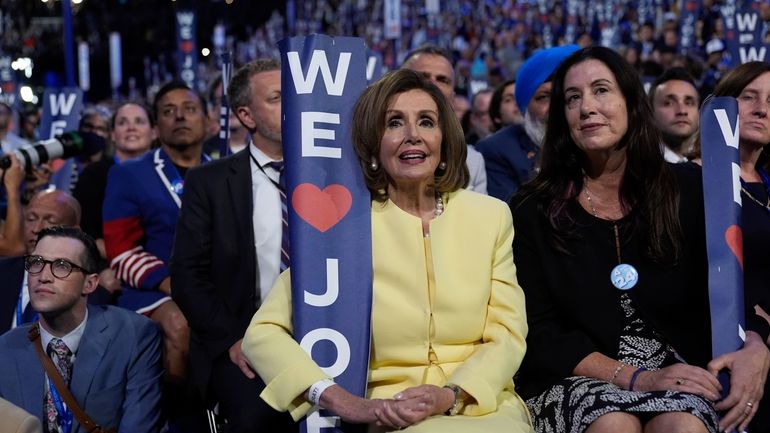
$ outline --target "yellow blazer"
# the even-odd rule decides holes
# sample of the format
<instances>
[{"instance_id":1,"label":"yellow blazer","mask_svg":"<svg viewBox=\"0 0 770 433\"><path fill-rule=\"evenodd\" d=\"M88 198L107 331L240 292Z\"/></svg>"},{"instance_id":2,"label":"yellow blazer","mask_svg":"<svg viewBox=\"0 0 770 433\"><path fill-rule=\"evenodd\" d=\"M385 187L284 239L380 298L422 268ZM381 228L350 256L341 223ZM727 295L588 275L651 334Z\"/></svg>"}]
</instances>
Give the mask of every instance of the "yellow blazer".
<instances>
[{"instance_id":1,"label":"yellow blazer","mask_svg":"<svg viewBox=\"0 0 770 433\"><path fill-rule=\"evenodd\" d=\"M523 293L517 282L512 253L513 228L510 210L502 201L476 193L461 190L446 195L444 213L430 222L430 236L424 238L420 219L402 210L391 202L372 202L373 285L372 334L368 387L369 398L390 398L404 389L426 383L442 386L448 383L457 384L473 397L474 403L466 406L462 414L472 417L492 414L502 405L516 411L515 418L528 424L525 403L514 393L512 380L525 353L527 326ZM244 353L267 385L260 397L277 410L288 410L296 420L312 408L303 395L312 383L328 377L299 346L292 336L290 276L286 273L281 276L248 328L242 345Z\"/></svg>"}]
</instances>

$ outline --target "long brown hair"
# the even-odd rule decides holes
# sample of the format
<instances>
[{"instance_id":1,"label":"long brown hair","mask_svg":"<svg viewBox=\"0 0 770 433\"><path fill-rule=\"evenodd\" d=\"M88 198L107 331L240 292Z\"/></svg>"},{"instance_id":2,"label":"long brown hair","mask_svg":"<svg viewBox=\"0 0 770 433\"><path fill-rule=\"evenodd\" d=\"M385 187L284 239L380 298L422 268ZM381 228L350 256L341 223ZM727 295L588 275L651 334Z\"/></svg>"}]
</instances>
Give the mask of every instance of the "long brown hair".
<instances>
[{"instance_id":1,"label":"long brown hair","mask_svg":"<svg viewBox=\"0 0 770 433\"><path fill-rule=\"evenodd\" d=\"M626 102L628 121L628 129L617 146L626 149L627 162L620 190L621 204L628 213L635 227L641 229L648 258L657 263L670 263L678 259L682 241L682 232L678 217L678 188L673 174L666 166L661 152L659 132L655 126L651 107L636 71L619 55L612 50L602 47L589 47L576 52L563 62L554 74L550 105L540 171L533 181L525 185L513 201L518 203L534 197L551 225L551 243L559 251L569 254L566 240L574 238L575 215L571 213L569 204L575 202L583 186L586 156L570 136L565 111L564 79L569 69L582 62L593 59L602 62L613 74Z\"/></svg>"}]
</instances>

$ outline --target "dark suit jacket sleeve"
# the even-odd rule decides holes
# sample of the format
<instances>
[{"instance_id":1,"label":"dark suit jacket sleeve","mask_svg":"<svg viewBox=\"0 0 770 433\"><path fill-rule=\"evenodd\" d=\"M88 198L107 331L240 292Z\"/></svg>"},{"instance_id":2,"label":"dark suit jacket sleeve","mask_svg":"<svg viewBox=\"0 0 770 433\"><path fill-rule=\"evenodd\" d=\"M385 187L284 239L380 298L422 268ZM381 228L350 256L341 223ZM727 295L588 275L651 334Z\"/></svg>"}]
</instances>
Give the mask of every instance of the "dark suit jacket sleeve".
<instances>
[{"instance_id":1,"label":"dark suit jacket sleeve","mask_svg":"<svg viewBox=\"0 0 770 433\"><path fill-rule=\"evenodd\" d=\"M0 282L0 335L10 329L11 323L15 316L17 304L24 273L23 260L21 257L9 257L5 258L0 258L0 275L4 276Z\"/></svg>"},{"instance_id":2,"label":"dark suit jacket sleeve","mask_svg":"<svg viewBox=\"0 0 770 433\"><path fill-rule=\"evenodd\" d=\"M544 277L549 272L559 272L554 263L550 264L544 252L549 248L544 225L545 220L538 215L535 202L531 199L518 207L518 195L511 205L514 220L515 234L513 242L513 251L518 280L525 294L529 332L527 338L527 350L518 381L521 394L525 399L540 393L544 386L559 379L573 375L573 370L580 361L592 352L599 352L598 348L586 334L574 327L568 328L558 316L552 296L552 291Z\"/></svg>"},{"instance_id":3,"label":"dark suit jacket sleeve","mask_svg":"<svg viewBox=\"0 0 770 433\"><path fill-rule=\"evenodd\" d=\"M159 432L162 426L161 407L161 379L162 373L161 350L161 338L159 329L156 324L148 320L142 320L137 327L135 345L128 368L126 381L125 398L123 404L123 415L119 428L119 433L152 432Z\"/></svg>"},{"instance_id":4,"label":"dark suit jacket sleeve","mask_svg":"<svg viewBox=\"0 0 770 433\"><path fill-rule=\"evenodd\" d=\"M171 264L172 297L182 310L197 338L203 339L212 356L224 352L242 336L234 336L229 330L236 327L235 318L228 311L222 298L218 293L211 274L212 251L212 213L226 211L214 208L211 180L206 178L206 170L191 170L186 177L184 198L177 226ZM219 194L227 194L225 190Z\"/></svg>"}]
</instances>

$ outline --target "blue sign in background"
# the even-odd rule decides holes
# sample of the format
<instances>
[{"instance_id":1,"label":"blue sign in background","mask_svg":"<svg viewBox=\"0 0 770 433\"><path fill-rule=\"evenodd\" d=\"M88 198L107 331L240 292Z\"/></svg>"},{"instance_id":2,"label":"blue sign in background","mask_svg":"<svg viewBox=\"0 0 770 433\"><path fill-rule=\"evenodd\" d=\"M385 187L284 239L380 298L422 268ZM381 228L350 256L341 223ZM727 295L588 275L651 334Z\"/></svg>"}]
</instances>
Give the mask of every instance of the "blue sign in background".
<instances>
[{"instance_id":1,"label":"blue sign in background","mask_svg":"<svg viewBox=\"0 0 770 433\"><path fill-rule=\"evenodd\" d=\"M369 49L367 49L367 58L366 73L367 85L379 80L383 73L383 59L382 54Z\"/></svg>"},{"instance_id":2,"label":"blue sign in background","mask_svg":"<svg viewBox=\"0 0 770 433\"><path fill-rule=\"evenodd\" d=\"M360 166L350 140L352 108L366 85L367 52L363 40L358 38L312 35L285 39L279 42L282 65L282 135L288 190L291 204L289 211L294 336L319 365L347 391L360 396L366 395L369 357L372 286L370 195L365 185ZM302 421L302 431L318 431L328 425L339 425L339 420L315 409Z\"/></svg>"},{"instance_id":3,"label":"blue sign in background","mask_svg":"<svg viewBox=\"0 0 770 433\"><path fill-rule=\"evenodd\" d=\"M740 349L743 345L743 330L745 326L744 307L741 212L738 118L737 100L729 96L706 99L701 112L701 141L703 168L702 172L704 193L707 248L709 267L709 297L711 316L712 356L716 357ZM719 378L723 388L723 397L729 393L729 379L726 373L720 373Z\"/></svg>"},{"instance_id":4,"label":"blue sign in background","mask_svg":"<svg viewBox=\"0 0 770 433\"><path fill-rule=\"evenodd\" d=\"M13 57L9 55L0 54L0 102L3 102L14 110L17 108L18 92L16 74L11 65L13 61Z\"/></svg>"},{"instance_id":5,"label":"blue sign in background","mask_svg":"<svg viewBox=\"0 0 770 433\"><path fill-rule=\"evenodd\" d=\"M730 68L752 61L765 61L769 47L764 42L762 37L763 29L763 22L758 10L759 2L751 2L735 0L726 0L720 9L725 27L725 42Z\"/></svg>"},{"instance_id":6,"label":"blue sign in background","mask_svg":"<svg viewBox=\"0 0 770 433\"><path fill-rule=\"evenodd\" d=\"M700 7L700 1L694 0L684 0L681 12L679 34L679 53L686 54L697 46L696 36L696 24L701 12Z\"/></svg>"},{"instance_id":7,"label":"blue sign in background","mask_svg":"<svg viewBox=\"0 0 770 433\"><path fill-rule=\"evenodd\" d=\"M195 34L196 36L196 15L194 10L189 9L177 11L176 16L177 48L177 73L180 79L184 81L191 89L197 89L196 83L197 69L197 48Z\"/></svg>"},{"instance_id":8,"label":"blue sign in background","mask_svg":"<svg viewBox=\"0 0 770 433\"><path fill-rule=\"evenodd\" d=\"M40 139L50 139L64 132L77 129L83 108L83 91L77 87L66 87L64 88L46 88L43 97L43 109L39 131ZM55 161L52 165L53 171L49 183L58 189L70 192L74 167L78 163L76 158L65 159L63 164Z\"/></svg>"}]
</instances>

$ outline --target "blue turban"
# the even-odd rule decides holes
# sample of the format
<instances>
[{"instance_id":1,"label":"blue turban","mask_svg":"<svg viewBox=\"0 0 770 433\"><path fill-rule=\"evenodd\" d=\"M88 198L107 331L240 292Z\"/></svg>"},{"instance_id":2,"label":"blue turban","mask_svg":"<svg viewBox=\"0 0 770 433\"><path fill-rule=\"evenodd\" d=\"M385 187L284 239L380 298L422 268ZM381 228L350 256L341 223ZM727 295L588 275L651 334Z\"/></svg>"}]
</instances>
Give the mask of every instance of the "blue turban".
<instances>
[{"instance_id":1,"label":"blue turban","mask_svg":"<svg viewBox=\"0 0 770 433\"><path fill-rule=\"evenodd\" d=\"M519 109L522 113L526 112L529 103L539 86L546 82L553 73L564 60L576 51L581 48L574 44L539 50L527 60L522 65L517 72L515 86L515 96Z\"/></svg>"}]
</instances>

